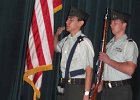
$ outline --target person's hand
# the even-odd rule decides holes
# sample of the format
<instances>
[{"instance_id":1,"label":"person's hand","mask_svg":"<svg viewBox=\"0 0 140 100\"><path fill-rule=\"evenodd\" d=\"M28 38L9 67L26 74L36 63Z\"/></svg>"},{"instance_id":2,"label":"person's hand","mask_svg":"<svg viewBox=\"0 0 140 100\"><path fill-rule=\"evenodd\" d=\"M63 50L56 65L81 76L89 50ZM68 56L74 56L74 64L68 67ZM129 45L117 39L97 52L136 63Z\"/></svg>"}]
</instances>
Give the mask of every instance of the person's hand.
<instances>
[{"instance_id":1,"label":"person's hand","mask_svg":"<svg viewBox=\"0 0 140 100\"><path fill-rule=\"evenodd\" d=\"M99 55L99 60L102 61L107 64L109 63L111 59L109 57L106 53L100 52Z\"/></svg>"},{"instance_id":2,"label":"person's hand","mask_svg":"<svg viewBox=\"0 0 140 100\"><path fill-rule=\"evenodd\" d=\"M98 87L98 93L102 91L103 87L103 81L101 81Z\"/></svg>"},{"instance_id":3,"label":"person's hand","mask_svg":"<svg viewBox=\"0 0 140 100\"><path fill-rule=\"evenodd\" d=\"M102 80L98 86L98 93L102 91L103 85ZM91 88L92 92L94 90L95 84L96 83L94 83Z\"/></svg>"},{"instance_id":4,"label":"person's hand","mask_svg":"<svg viewBox=\"0 0 140 100\"><path fill-rule=\"evenodd\" d=\"M94 89L95 85L95 83L93 83L91 89L92 91Z\"/></svg>"},{"instance_id":5,"label":"person's hand","mask_svg":"<svg viewBox=\"0 0 140 100\"><path fill-rule=\"evenodd\" d=\"M56 35L60 35L61 34L64 29L65 31L65 27L58 27L56 33Z\"/></svg>"}]
</instances>

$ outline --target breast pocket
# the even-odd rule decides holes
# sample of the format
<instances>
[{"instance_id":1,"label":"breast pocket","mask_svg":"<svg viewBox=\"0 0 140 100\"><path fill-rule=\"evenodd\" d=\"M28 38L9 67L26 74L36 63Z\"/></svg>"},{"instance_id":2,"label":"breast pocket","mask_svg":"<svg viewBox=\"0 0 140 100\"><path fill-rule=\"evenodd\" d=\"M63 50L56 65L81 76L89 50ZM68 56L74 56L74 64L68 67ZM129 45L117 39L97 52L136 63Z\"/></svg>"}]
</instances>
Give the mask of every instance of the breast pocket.
<instances>
[{"instance_id":1,"label":"breast pocket","mask_svg":"<svg viewBox=\"0 0 140 100\"><path fill-rule=\"evenodd\" d=\"M124 58L123 55L124 55L123 50L122 48L114 48L115 49L114 52L113 56L114 54L114 59L120 59L120 60Z\"/></svg>"}]
</instances>

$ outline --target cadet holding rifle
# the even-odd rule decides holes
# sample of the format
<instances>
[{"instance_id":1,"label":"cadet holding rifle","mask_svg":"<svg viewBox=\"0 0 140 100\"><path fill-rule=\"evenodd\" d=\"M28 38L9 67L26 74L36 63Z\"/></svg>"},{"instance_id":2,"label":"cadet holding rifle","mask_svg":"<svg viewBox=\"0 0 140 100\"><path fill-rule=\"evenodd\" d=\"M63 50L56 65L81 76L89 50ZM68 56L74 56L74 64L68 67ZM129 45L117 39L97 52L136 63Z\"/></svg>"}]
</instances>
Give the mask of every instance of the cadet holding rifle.
<instances>
[{"instance_id":1,"label":"cadet holding rifle","mask_svg":"<svg viewBox=\"0 0 140 100\"><path fill-rule=\"evenodd\" d=\"M98 65L97 63L98 69L98 71L96 77L97 75L96 79L95 86L92 87L90 95L90 100L96 100L98 91L99 91L98 88L100 88L102 80L102 75L104 67L104 62L103 61L99 61L98 59ZM106 52L106 48L107 38L108 24L108 10L107 8L106 14L104 20L104 27L102 35L102 39L101 52L107 53Z\"/></svg>"},{"instance_id":2,"label":"cadet holding rifle","mask_svg":"<svg viewBox=\"0 0 140 100\"><path fill-rule=\"evenodd\" d=\"M127 25L130 17L130 15L115 10L111 10L111 24L110 24L112 32L114 36L107 45L106 48L106 53L102 52L99 53L99 60L104 62L104 67L102 83L103 87L102 86L101 100L132 100L132 96L131 81L132 75L134 72L136 68L138 55L138 48L136 44L133 40L128 38L125 32L126 32ZM101 90L101 87L100 88Z\"/></svg>"}]
</instances>

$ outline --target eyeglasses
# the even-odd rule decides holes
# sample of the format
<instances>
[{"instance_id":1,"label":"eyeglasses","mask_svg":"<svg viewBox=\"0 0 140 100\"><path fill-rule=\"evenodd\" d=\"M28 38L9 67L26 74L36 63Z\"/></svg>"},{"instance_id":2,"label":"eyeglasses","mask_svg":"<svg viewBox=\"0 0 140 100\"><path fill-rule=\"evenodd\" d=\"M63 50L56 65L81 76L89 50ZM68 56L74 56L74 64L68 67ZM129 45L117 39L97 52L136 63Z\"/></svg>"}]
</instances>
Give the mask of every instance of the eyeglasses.
<instances>
[{"instance_id":1,"label":"eyeglasses","mask_svg":"<svg viewBox=\"0 0 140 100\"><path fill-rule=\"evenodd\" d=\"M76 18L72 17L68 17L67 20L68 21L72 22L75 21L80 21Z\"/></svg>"}]
</instances>

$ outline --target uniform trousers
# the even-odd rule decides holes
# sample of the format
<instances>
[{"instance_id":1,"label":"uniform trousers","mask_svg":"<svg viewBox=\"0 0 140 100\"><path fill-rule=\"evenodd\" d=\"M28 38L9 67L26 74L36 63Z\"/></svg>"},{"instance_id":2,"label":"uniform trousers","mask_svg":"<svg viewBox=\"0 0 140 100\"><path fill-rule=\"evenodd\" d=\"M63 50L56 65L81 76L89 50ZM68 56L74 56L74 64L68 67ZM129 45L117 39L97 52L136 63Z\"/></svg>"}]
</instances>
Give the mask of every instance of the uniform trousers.
<instances>
[{"instance_id":1,"label":"uniform trousers","mask_svg":"<svg viewBox=\"0 0 140 100\"><path fill-rule=\"evenodd\" d=\"M101 95L101 100L132 100L132 89L130 84L129 84L122 86L118 87L108 88L104 87L102 92Z\"/></svg>"},{"instance_id":2,"label":"uniform trousers","mask_svg":"<svg viewBox=\"0 0 140 100\"><path fill-rule=\"evenodd\" d=\"M82 84L83 85L75 84L66 84L64 90L64 94L62 95L63 94L58 94L57 96L57 100L82 100L84 95L85 89L84 90L85 86Z\"/></svg>"}]
</instances>

